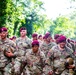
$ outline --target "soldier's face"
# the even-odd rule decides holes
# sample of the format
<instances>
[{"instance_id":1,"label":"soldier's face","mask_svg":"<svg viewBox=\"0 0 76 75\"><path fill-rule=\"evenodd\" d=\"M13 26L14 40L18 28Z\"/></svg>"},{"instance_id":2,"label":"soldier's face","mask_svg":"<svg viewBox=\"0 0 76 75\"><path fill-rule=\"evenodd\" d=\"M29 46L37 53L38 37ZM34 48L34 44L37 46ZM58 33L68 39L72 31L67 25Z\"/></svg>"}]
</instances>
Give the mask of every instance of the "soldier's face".
<instances>
[{"instance_id":1,"label":"soldier's face","mask_svg":"<svg viewBox=\"0 0 76 75\"><path fill-rule=\"evenodd\" d=\"M64 48L66 43L67 42L63 42L59 44L61 48Z\"/></svg>"},{"instance_id":2,"label":"soldier's face","mask_svg":"<svg viewBox=\"0 0 76 75\"><path fill-rule=\"evenodd\" d=\"M22 30L20 33L21 36L25 36L27 33L27 31L26 30Z\"/></svg>"},{"instance_id":3,"label":"soldier's face","mask_svg":"<svg viewBox=\"0 0 76 75\"><path fill-rule=\"evenodd\" d=\"M33 37L33 40L37 40L37 37Z\"/></svg>"},{"instance_id":4,"label":"soldier's face","mask_svg":"<svg viewBox=\"0 0 76 75\"><path fill-rule=\"evenodd\" d=\"M38 45L34 45L32 48L33 52L36 53L38 52L39 46Z\"/></svg>"},{"instance_id":5,"label":"soldier's face","mask_svg":"<svg viewBox=\"0 0 76 75\"><path fill-rule=\"evenodd\" d=\"M47 39L48 43L49 42L51 41L51 37L49 36Z\"/></svg>"},{"instance_id":6,"label":"soldier's face","mask_svg":"<svg viewBox=\"0 0 76 75\"><path fill-rule=\"evenodd\" d=\"M7 32L3 31L2 33L1 31L1 39L5 39L7 36Z\"/></svg>"},{"instance_id":7,"label":"soldier's face","mask_svg":"<svg viewBox=\"0 0 76 75\"><path fill-rule=\"evenodd\" d=\"M43 37L38 38L41 40L43 40Z\"/></svg>"}]
</instances>

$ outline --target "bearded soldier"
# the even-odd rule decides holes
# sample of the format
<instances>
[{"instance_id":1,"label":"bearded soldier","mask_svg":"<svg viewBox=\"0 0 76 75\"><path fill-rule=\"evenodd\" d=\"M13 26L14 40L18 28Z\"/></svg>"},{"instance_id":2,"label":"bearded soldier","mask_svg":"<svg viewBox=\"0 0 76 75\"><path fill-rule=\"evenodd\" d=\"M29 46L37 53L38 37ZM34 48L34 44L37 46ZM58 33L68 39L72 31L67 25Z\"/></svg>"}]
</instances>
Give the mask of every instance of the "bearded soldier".
<instances>
[{"instance_id":1,"label":"bearded soldier","mask_svg":"<svg viewBox=\"0 0 76 75\"><path fill-rule=\"evenodd\" d=\"M48 58L52 61L50 62L51 66L52 70L53 70L53 74L56 75L70 75L70 74L72 75L74 75L70 73L72 72L72 73L74 72L70 70L72 70L75 66L73 61L71 61L72 59L73 56L72 51L69 47L66 47L66 37L62 35L57 39L57 42L59 44L53 47L52 48L48 53ZM69 64L69 60L72 62L70 63L72 64ZM66 64L68 61L68 65ZM68 59L66 58L70 58ZM66 61L67 61L67 62L66 63Z\"/></svg>"},{"instance_id":2,"label":"bearded soldier","mask_svg":"<svg viewBox=\"0 0 76 75\"><path fill-rule=\"evenodd\" d=\"M15 56L14 53L16 49L16 44L14 42L7 38L7 34L8 34L7 28L3 27L2 27L0 31L1 36L0 43L0 75L11 75L11 70L13 66L12 62L12 58Z\"/></svg>"},{"instance_id":3,"label":"bearded soldier","mask_svg":"<svg viewBox=\"0 0 76 75\"><path fill-rule=\"evenodd\" d=\"M37 33L33 33L32 36L32 41L37 40L38 40L38 34Z\"/></svg>"}]
</instances>

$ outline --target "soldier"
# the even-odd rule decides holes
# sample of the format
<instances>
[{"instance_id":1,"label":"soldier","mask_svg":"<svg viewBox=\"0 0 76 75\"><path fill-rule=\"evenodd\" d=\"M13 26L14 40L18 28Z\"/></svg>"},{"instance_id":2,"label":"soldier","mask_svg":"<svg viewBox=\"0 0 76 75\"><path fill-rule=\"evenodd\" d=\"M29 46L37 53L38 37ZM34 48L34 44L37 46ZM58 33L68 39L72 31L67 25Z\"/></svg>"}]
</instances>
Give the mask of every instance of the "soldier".
<instances>
[{"instance_id":1,"label":"soldier","mask_svg":"<svg viewBox=\"0 0 76 75\"><path fill-rule=\"evenodd\" d=\"M46 41L45 34L43 37L43 42L45 42Z\"/></svg>"},{"instance_id":2,"label":"soldier","mask_svg":"<svg viewBox=\"0 0 76 75\"><path fill-rule=\"evenodd\" d=\"M75 52L75 41L73 40L71 40L70 43L72 47L73 52Z\"/></svg>"},{"instance_id":3,"label":"soldier","mask_svg":"<svg viewBox=\"0 0 76 75\"><path fill-rule=\"evenodd\" d=\"M20 69L21 63L21 59L24 57L31 47L31 40L26 36L27 32L26 28L25 27L21 27L20 30L20 36L21 37L17 38L16 42L17 48L17 55L18 55L15 60L15 66L14 64L15 73L18 75L20 75Z\"/></svg>"},{"instance_id":4,"label":"soldier","mask_svg":"<svg viewBox=\"0 0 76 75\"><path fill-rule=\"evenodd\" d=\"M0 29L0 41L1 39L1 27Z\"/></svg>"},{"instance_id":5,"label":"soldier","mask_svg":"<svg viewBox=\"0 0 76 75\"><path fill-rule=\"evenodd\" d=\"M24 75L42 75L45 61L45 56L43 52L39 50L39 42L36 40L35 39L32 43L32 47L31 51L26 53L26 58L27 66L26 64L27 69L26 67L26 73L25 71L26 74Z\"/></svg>"},{"instance_id":6,"label":"soldier","mask_svg":"<svg viewBox=\"0 0 76 75\"><path fill-rule=\"evenodd\" d=\"M32 41L37 40L38 40L38 35L39 34L35 33L33 34L32 35Z\"/></svg>"},{"instance_id":7,"label":"soldier","mask_svg":"<svg viewBox=\"0 0 76 75\"><path fill-rule=\"evenodd\" d=\"M54 37L55 42L57 43L57 38L61 36L59 34L55 34Z\"/></svg>"},{"instance_id":8,"label":"soldier","mask_svg":"<svg viewBox=\"0 0 76 75\"><path fill-rule=\"evenodd\" d=\"M45 42L44 40L40 47L40 50L44 52L45 56L47 56L48 51L56 44L53 42L52 43L50 39L52 38L50 33L46 33L45 36Z\"/></svg>"},{"instance_id":9,"label":"soldier","mask_svg":"<svg viewBox=\"0 0 76 75\"><path fill-rule=\"evenodd\" d=\"M75 43L71 42L71 39L68 38L66 41L67 42L66 45L71 49L72 49L73 52L75 52Z\"/></svg>"},{"instance_id":10,"label":"soldier","mask_svg":"<svg viewBox=\"0 0 76 75\"><path fill-rule=\"evenodd\" d=\"M43 37L44 36L40 35L38 36L38 40L40 44L41 45L43 41Z\"/></svg>"},{"instance_id":11,"label":"soldier","mask_svg":"<svg viewBox=\"0 0 76 75\"><path fill-rule=\"evenodd\" d=\"M31 48L31 41L27 36L27 31L25 27L21 27L20 30L20 37L16 39L16 43L18 50L23 51L26 53L28 50L29 49Z\"/></svg>"},{"instance_id":12,"label":"soldier","mask_svg":"<svg viewBox=\"0 0 76 75\"><path fill-rule=\"evenodd\" d=\"M44 36L40 35L38 36L38 40L39 40L43 41L43 37Z\"/></svg>"},{"instance_id":13,"label":"soldier","mask_svg":"<svg viewBox=\"0 0 76 75\"><path fill-rule=\"evenodd\" d=\"M68 47L66 47L66 37L62 35L57 39L57 41L58 45L57 45L53 47L52 46L52 50L51 48L50 51L48 53L48 58L51 62L50 63L54 74L57 75L67 75L65 74L70 75L69 71L70 72L71 72L71 68L72 70L75 66L73 62L71 65L69 64L65 67L66 64L65 64L67 60L65 59L70 57L71 59L73 56L71 49ZM68 69L65 68L68 67ZM73 74L72 73L72 75L73 75Z\"/></svg>"},{"instance_id":14,"label":"soldier","mask_svg":"<svg viewBox=\"0 0 76 75\"><path fill-rule=\"evenodd\" d=\"M0 33L1 31L1 35L0 46L0 75L11 75L11 72L13 64L12 58L16 55L14 53L16 49L16 44L14 42L7 38L8 33L7 28L3 27L2 26Z\"/></svg>"},{"instance_id":15,"label":"soldier","mask_svg":"<svg viewBox=\"0 0 76 75\"><path fill-rule=\"evenodd\" d=\"M14 36L9 39L15 42L16 42L16 36Z\"/></svg>"}]
</instances>

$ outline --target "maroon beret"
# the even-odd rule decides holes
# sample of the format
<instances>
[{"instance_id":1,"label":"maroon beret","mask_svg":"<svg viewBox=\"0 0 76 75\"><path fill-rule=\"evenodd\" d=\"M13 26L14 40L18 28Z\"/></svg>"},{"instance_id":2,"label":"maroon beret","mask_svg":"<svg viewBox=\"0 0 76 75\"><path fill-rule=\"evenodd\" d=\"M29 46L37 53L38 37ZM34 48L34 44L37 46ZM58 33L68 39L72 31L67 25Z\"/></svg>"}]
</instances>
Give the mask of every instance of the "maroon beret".
<instances>
[{"instance_id":1,"label":"maroon beret","mask_svg":"<svg viewBox=\"0 0 76 75\"><path fill-rule=\"evenodd\" d=\"M45 39L45 36L43 36L43 39Z\"/></svg>"},{"instance_id":2,"label":"maroon beret","mask_svg":"<svg viewBox=\"0 0 76 75\"><path fill-rule=\"evenodd\" d=\"M61 36L59 34L55 34L54 37L54 39L56 39Z\"/></svg>"},{"instance_id":3,"label":"maroon beret","mask_svg":"<svg viewBox=\"0 0 76 75\"><path fill-rule=\"evenodd\" d=\"M33 36L31 37L37 37L39 35L35 33L31 35Z\"/></svg>"},{"instance_id":4,"label":"maroon beret","mask_svg":"<svg viewBox=\"0 0 76 75\"><path fill-rule=\"evenodd\" d=\"M52 35L48 32L48 33L45 34L45 38L47 38Z\"/></svg>"},{"instance_id":5,"label":"maroon beret","mask_svg":"<svg viewBox=\"0 0 76 75\"><path fill-rule=\"evenodd\" d=\"M12 39L16 39L16 36L13 36Z\"/></svg>"},{"instance_id":6,"label":"maroon beret","mask_svg":"<svg viewBox=\"0 0 76 75\"><path fill-rule=\"evenodd\" d=\"M68 37L67 42L70 43L71 39L70 40Z\"/></svg>"},{"instance_id":7,"label":"maroon beret","mask_svg":"<svg viewBox=\"0 0 76 75\"><path fill-rule=\"evenodd\" d=\"M21 27L20 29L20 33L22 30L26 30L26 28L25 27Z\"/></svg>"},{"instance_id":8,"label":"maroon beret","mask_svg":"<svg viewBox=\"0 0 76 75\"><path fill-rule=\"evenodd\" d=\"M59 38L58 36L57 43L66 42L66 36L61 35Z\"/></svg>"},{"instance_id":9,"label":"maroon beret","mask_svg":"<svg viewBox=\"0 0 76 75\"><path fill-rule=\"evenodd\" d=\"M70 41L73 43L76 41L72 40Z\"/></svg>"},{"instance_id":10,"label":"maroon beret","mask_svg":"<svg viewBox=\"0 0 76 75\"><path fill-rule=\"evenodd\" d=\"M0 27L0 34L2 32Z\"/></svg>"},{"instance_id":11,"label":"maroon beret","mask_svg":"<svg viewBox=\"0 0 76 75\"><path fill-rule=\"evenodd\" d=\"M1 30L2 33L4 31L7 32L7 28L6 27L2 27Z\"/></svg>"},{"instance_id":12,"label":"maroon beret","mask_svg":"<svg viewBox=\"0 0 76 75\"><path fill-rule=\"evenodd\" d=\"M34 45L38 45L39 47L39 43L38 40L34 40L32 43L32 48Z\"/></svg>"},{"instance_id":13,"label":"maroon beret","mask_svg":"<svg viewBox=\"0 0 76 75\"><path fill-rule=\"evenodd\" d=\"M10 38L8 39L12 40L12 38Z\"/></svg>"},{"instance_id":14,"label":"maroon beret","mask_svg":"<svg viewBox=\"0 0 76 75\"><path fill-rule=\"evenodd\" d=\"M42 35L39 35L38 38L42 37Z\"/></svg>"}]
</instances>

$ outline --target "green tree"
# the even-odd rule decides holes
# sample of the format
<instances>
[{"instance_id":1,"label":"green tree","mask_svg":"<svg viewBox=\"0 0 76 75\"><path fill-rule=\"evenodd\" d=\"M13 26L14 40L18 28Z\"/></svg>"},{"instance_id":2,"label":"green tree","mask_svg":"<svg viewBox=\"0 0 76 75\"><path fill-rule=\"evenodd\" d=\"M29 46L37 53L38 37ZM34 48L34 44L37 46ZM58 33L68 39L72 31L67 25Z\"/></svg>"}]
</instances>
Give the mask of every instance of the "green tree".
<instances>
[{"instance_id":1,"label":"green tree","mask_svg":"<svg viewBox=\"0 0 76 75\"><path fill-rule=\"evenodd\" d=\"M62 34L66 35L66 36L71 38L75 37L74 31L75 31L76 26L73 21L66 17L61 16L55 19L57 20L54 20L52 26L51 24L50 30L52 33L53 34ZM52 28L52 29L51 30L51 28Z\"/></svg>"},{"instance_id":2,"label":"green tree","mask_svg":"<svg viewBox=\"0 0 76 75\"><path fill-rule=\"evenodd\" d=\"M39 11L44 9L43 8L42 6L43 4L41 1L37 0L30 0L32 1L28 0L18 1L20 0L17 1L19 6L20 3L20 7L24 7L22 9L22 14L24 17L24 21L20 23L22 24L17 27L16 25L15 28L20 29L20 27L25 26L27 29L28 36L31 36L33 32L36 31L36 29L34 29L36 25L38 29L41 25L40 22L40 16ZM19 36L19 31L17 33ZM42 16L41 17L42 19ZM17 21L17 23L18 23L18 22ZM33 31L33 30L34 30L34 31Z\"/></svg>"},{"instance_id":3,"label":"green tree","mask_svg":"<svg viewBox=\"0 0 76 75\"><path fill-rule=\"evenodd\" d=\"M4 25L6 21L6 14L7 14L6 10L8 1L6 0L0 0L0 27L4 26Z\"/></svg>"},{"instance_id":4,"label":"green tree","mask_svg":"<svg viewBox=\"0 0 76 75\"><path fill-rule=\"evenodd\" d=\"M33 33L33 29L35 26L36 24L38 28L39 26L40 28L40 24L37 22L40 22L39 13L40 10L43 10L43 5L42 7L43 3L44 2L37 0L30 0L32 1L28 0L7 0L0 2L1 4L0 3L1 7L3 4L4 6L0 8L1 9L0 13L4 14L0 16L1 18L0 17L0 22L4 23L1 25L0 26L4 26L3 25L7 27L9 31L9 36L13 36L14 35L19 36L19 31L20 27L25 26L27 28L28 32L28 36L29 36ZM2 11L3 9L3 13Z\"/></svg>"}]
</instances>

